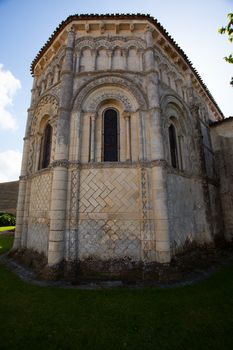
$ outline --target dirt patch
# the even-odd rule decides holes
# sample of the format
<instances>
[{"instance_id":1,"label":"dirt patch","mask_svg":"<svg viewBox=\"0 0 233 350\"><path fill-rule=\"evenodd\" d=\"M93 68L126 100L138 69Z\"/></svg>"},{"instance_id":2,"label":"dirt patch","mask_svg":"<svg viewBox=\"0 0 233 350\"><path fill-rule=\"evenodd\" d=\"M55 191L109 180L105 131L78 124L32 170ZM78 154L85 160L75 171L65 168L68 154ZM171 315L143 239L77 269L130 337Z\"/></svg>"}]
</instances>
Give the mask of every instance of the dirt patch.
<instances>
[{"instance_id":1,"label":"dirt patch","mask_svg":"<svg viewBox=\"0 0 233 350\"><path fill-rule=\"evenodd\" d=\"M225 246L220 248L206 247L198 247L175 256L169 265L155 263L147 264L140 262L135 262L125 259L102 261L94 259L87 259L84 261L77 261L70 263L64 262L52 268L47 265L47 258L43 255L31 250L18 250L12 251L7 255L2 256L1 259L8 267L19 275L23 280L42 286L51 286L69 288L90 289L124 287L136 288L153 287L169 288L179 286L188 285L206 278L223 265L228 263L233 262L233 246Z\"/></svg>"}]
</instances>

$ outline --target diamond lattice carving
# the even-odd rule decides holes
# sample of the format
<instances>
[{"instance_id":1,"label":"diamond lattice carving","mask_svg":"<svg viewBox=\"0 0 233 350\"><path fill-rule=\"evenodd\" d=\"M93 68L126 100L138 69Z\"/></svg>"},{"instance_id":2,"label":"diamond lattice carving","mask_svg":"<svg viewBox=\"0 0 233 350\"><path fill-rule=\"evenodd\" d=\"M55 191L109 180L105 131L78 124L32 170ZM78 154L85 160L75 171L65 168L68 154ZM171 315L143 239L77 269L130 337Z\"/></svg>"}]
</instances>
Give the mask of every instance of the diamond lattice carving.
<instances>
[{"instance_id":1,"label":"diamond lattice carving","mask_svg":"<svg viewBox=\"0 0 233 350\"><path fill-rule=\"evenodd\" d=\"M30 208L30 214L34 217L33 212L44 212L45 216L47 217L50 206L50 199L51 189L52 175L50 174L43 174L41 175L36 177L32 179L31 189Z\"/></svg>"},{"instance_id":2,"label":"diamond lattice carving","mask_svg":"<svg viewBox=\"0 0 233 350\"><path fill-rule=\"evenodd\" d=\"M50 196L51 196L51 190L52 174L42 174L32 179L31 188L31 192L29 212L28 232L27 237L27 247L45 253L47 256L48 246L49 222Z\"/></svg>"},{"instance_id":3,"label":"diamond lattice carving","mask_svg":"<svg viewBox=\"0 0 233 350\"><path fill-rule=\"evenodd\" d=\"M140 221L122 220L103 220L80 220L79 225L79 233L78 237L79 243L79 250L80 258L86 258L92 256L99 256L103 259L109 259L114 256L116 258L131 257L135 259L140 259L140 251L141 247L140 236Z\"/></svg>"}]
</instances>

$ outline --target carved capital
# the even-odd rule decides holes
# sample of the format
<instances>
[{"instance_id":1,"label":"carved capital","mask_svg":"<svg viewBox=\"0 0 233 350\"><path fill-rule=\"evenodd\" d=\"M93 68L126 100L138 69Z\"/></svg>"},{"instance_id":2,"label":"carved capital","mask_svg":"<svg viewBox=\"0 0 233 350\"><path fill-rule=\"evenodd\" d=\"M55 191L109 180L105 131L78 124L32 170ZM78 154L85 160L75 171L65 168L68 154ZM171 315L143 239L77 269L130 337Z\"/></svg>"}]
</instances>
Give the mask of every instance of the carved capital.
<instances>
[{"instance_id":1,"label":"carved capital","mask_svg":"<svg viewBox=\"0 0 233 350\"><path fill-rule=\"evenodd\" d=\"M90 113L90 117L92 122L94 122L96 119L96 113Z\"/></svg>"},{"instance_id":2,"label":"carved capital","mask_svg":"<svg viewBox=\"0 0 233 350\"><path fill-rule=\"evenodd\" d=\"M56 160L52 162L51 166L52 168L61 167L68 168L69 166L69 161L65 159L61 159L63 160Z\"/></svg>"},{"instance_id":3,"label":"carved capital","mask_svg":"<svg viewBox=\"0 0 233 350\"><path fill-rule=\"evenodd\" d=\"M130 112L126 111L124 111L123 114L123 118L125 119L129 119L130 117Z\"/></svg>"}]
</instances>

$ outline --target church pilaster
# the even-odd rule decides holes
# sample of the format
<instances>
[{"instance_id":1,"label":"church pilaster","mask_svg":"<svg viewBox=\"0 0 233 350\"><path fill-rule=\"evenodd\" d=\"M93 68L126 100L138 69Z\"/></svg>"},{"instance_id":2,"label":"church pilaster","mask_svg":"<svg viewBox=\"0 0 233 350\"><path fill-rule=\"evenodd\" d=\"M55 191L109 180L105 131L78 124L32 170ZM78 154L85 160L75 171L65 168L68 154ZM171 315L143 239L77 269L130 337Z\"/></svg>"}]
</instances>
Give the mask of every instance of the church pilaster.
<instances>
[{"instance_id":1,"label":"church pilaster","mask_svg":"<svg viewBox=\"0 0 233 350\"><path fill-rule=\"evenodd\" d=\"M30 106L28 110L28 115L27 119L26 130L24 140L23 153L21 169L20 177L19 182L19 187L16 216L17 216L14 245L12 249L17 249L21 247L23 242L22 241L22 234L25 224L25 203L27 199L26 193L29 183L25 178L28 172L27 170L28 164L28 159L30 144L30 127L34 109L33 109L35 101L36 87L37 83L37 79L38 78L34 77L32 91L31 89L32 94Z\"/></svg>"},{"instance_id":2,"label":"church pilaster","mask_svg":"<svg viewBox=\"0 0 233 350\"><path fill-rule=\"evenodd\" d=\"M50 222L49 244L48 251L48 266L54 266L61 262L64 257L64 234L66 222L67 189L68 183L68 171L67 166L69 155L70 115L70 100L72 95L73 83L73 59L75 35L73 28L71 27L68 33L67 42L65 50L65 55L61 72L61 95L59 113L57 131L57 139L55 153L55 160L52 164L53 168L53 172L52 193L51 197Z\"/></svg>"},{"instance_id":3,"label":"church pilaster","mask_svg":"<svg viewBox=\"0 0 233 350\"><path fill-rule=\"evenodd\" d=\"M163 165L164 157L164 149L161 118L161 114L159 94L159 76L153 50L153 31L150 26L148 26L145 34L145 38L147 43L147 48L145 54L145 68L148 73L147 76L147 92L150 114L150 133L151 155L151 160L157 160L161 161L161 164L153 167L151 175L152 202L154 222L154 232L156 244L156 260L161 263L169 263L171 258L170 253L169 222L168 215L167 190L167 171Z\"/></svg>"}]
</instances>

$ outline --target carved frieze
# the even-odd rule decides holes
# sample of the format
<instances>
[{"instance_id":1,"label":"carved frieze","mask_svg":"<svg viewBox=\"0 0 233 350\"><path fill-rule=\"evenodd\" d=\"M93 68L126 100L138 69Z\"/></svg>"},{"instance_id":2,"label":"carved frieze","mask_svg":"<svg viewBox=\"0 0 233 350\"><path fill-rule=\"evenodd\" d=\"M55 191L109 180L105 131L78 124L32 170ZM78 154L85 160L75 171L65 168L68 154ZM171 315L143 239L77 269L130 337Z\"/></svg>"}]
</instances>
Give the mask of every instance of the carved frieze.
<instances>
[{"instance_id":1,"label":"carved frieze","mask_svg":"<svg viewBox=\"0 0 233 350\"><path fill-rule=\"evenodd\" d=\"M146 43L143 39L139 38L131 37L115 36L103 38L102 36L96 38L90 37L80 38L76 40L76 47L80 50L81 50L86 47L97 50L100 48L105 48L110 50L114 50L116 47L120 47L123 49L128 49L131 47L135 47L139 49L146 49Z\"/></svg>"}]
</instances>

